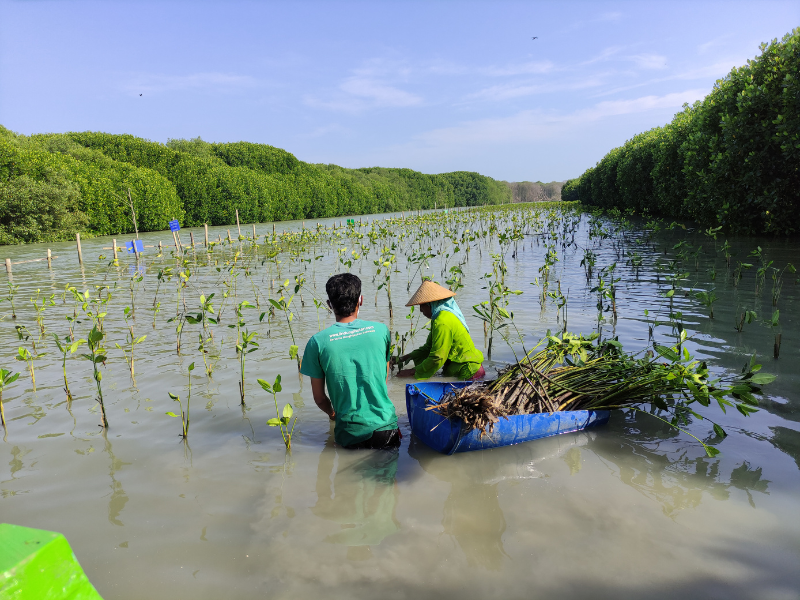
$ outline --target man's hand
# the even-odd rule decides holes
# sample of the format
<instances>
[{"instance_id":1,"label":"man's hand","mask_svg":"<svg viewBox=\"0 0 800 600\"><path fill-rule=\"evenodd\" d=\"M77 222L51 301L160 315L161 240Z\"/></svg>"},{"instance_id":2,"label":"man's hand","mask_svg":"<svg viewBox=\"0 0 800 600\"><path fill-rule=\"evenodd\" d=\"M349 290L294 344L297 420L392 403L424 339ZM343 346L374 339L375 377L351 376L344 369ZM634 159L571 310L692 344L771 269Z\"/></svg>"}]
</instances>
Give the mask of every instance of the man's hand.
<instances>
[{"instance_id":1,"label":"man's hand","mask_svg":"<svg viewBox=\"0 0 800 600\"><path fill-rule=\"evenodd\" d=\"M405 369L398 372L397 375L399 377L409 378L415 376L415 368L408 368L410 369Z\"/></svg>"},{"instance_id":2,"label":"man's hand","mask_svg":"<svg viewBox=\"0 0 800 600\"><path fill-rule=\"evenodd\" d=\"M328 415L332 421L335 417L335 413L330 400L325 393L325 380L322 378L315 378L311 378L312 391L313 397L315 402L320 409Z\"/></svg>"}]
</instances>

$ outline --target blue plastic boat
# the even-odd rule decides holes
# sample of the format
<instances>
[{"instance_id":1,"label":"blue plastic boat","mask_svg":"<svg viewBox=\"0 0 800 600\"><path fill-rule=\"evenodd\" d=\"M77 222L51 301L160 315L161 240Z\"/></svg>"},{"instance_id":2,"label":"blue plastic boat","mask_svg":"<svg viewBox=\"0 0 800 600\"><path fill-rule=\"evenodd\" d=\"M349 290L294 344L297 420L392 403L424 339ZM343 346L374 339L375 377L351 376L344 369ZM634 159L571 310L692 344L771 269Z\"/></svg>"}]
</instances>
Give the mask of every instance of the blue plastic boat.
<instances>
[{"instance_id":1,"label":"blue plastic boat","mask_svg":"<svg viewBox=\"0 0 800 600\"><path fill-rule=\"evenodd\" d=\"M425 409L436 403L447 393L453 389L465 387L472 382L443 383L439 382L422 382L406 385L406 398L407 410L412 432L427 445L436 451L447 454L511 445L560 434L582 430L591 426L604 424L609 420L610 411L603 410L571 411L525 415L516 415L499 419L492 431L481 436L479 429L468 431L461 420L445 418L433 411Z\"/></svg>"}]
</instances>

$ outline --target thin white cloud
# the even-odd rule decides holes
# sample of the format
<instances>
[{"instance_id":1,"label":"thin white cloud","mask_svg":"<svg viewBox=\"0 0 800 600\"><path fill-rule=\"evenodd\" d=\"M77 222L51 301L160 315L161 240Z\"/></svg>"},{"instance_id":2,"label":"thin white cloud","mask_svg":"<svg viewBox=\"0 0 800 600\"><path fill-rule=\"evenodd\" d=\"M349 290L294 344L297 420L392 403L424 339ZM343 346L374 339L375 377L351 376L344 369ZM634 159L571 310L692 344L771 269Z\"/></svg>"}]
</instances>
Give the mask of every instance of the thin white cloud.
<instances>
[{"instance_id":1,"label":"thin white cloud","mask_svg":"<svg viewBox=\"0 0 800 600\"><path fill-rule=\"evenodd\" d=\"M498 102L522 97L566 91L585 89L601 86L605 81L601 75L565 82L532 82L512 83L487 87L466 96L467 101L480 100L478 101Z\"/></svg>"},{"instance_id":2,"label":"thin white cloud","mask_svg":"<svg viewBox=\"0 0 800 600\"><path fill-rule=\"evenodd\" d=\"M594 98L612 95L631 90L665 82L674 81L692 81L714 79L720 79L724 77L731 71L734 66L745 64L747 59L743 58L736 59L732 58L710 64L683 70L668 76L649 79L648 80L625 86L620 86L594 94Z\"/></svg>"},{"instance_id":3,"label":"thin white cloud","mask_svg":"<svg viewBox=\"0 0 800 600\"><path fill-rule=\"evenodd\" d=\"M667 68L667 58L661 55L651 54L640 54L638 55L634 55L626 58L636 64L640 69L654 70L658 70Z\"/></svg>"},{"instance_id":4,"label":"thin white cloud","mask_svg":"<svg viewBox=\"0 0 800 600\"><path fill-rule=\"evenodd\" d=\"M729 38L734 34L726 34L721 36L717 37L702 44L698 45L697 49L698 55L703 55L714 47L720 45L720 42Z\"/></svg>"},{"instance_id":5,"label":"thin white cloud","mask_svg":"<svg viewBox=\"0 0 800 600\"><path fill-rule=\"evenodd\" d=\"M456 126L432 130L416 136L414 145L438 151L472 145L485 144L498 144L529 143L554 139L564 134L568 130L573 130L591 122L599 121L607 118L668 108L678 109L685 103L691 103L705 96L706 90L693 89L661 96L646 96L634 99L601 102L589 108L563 114L533 110L525 110L507 117L493 118L464 122Z\"/></svg>"},{"instance_id":6,"label":"thin white cloud","mask_svg":"<svg viewBox=\"0 0 800 600\"><path fill-rule=\"evenodd\" d=\"M405 91L381 81L362 77L352 77L343 82L336 90L328 94L329 98L323 99L314 95L306 95L303 99L304 104L313 108L319 108L338 112L357 113L376 108L403 108L421 105L424 100L419 96Z\"/></svg>"},{"instance_id":7,"label":"thin white cloud","mask_svg":"<svg viewBox=\"0 0 800 600\"><path fill-rule=\"evenodd\" d=\"M681 107L684 103L691 103L704 97L709 91L702 89L693 89L688 91L667 94L663 96L646 96L629 100L605 101L598 104L591 108L576 112L575 116L578 121L595 120L606 117L642 112L657 109Z\"/></svg>"},{"instance_id":8,"label":"thin white cloud","mask_svg":"<svg viewBox=\"0 0 800 600\"><path fill-rule=\"evenodd\" d=\"M174 91L193 90L215 92L228 92L258 86L258 81L250 76L230 73L210 72L202 72L184 75L148 74L139 74L132 76L129 82L122 85L122 89L128 92L149 93L157 93Z\"/></svg>"},{"instance_id":9,"label":"thin white cloud","mask_svg":"<svg viewBox=\"0 0 800 600\"><path fill-rule=\"evenodd\" d=\"M593 64L599 62L603 62L608 60L612 57L620 52L624 48L617 46L604 49L600 54L578 64L582 66Z\"/></svg>"},{"instance_id":10,"label":"thin white cloud","mask_svg":"<svg viewBox=\"0 0 800 600\"><path fill-rule=\"evenodd\" d=\"M340 89L350 95L368 100L373 105L379 107L405 107L418 105L422 103L421 97L380 81L364 77L354 77L347 80L340 85Z\"/></svg>"},{"instance_id":11,"label":"thin white cloud","mask_svg":"<svg viewBox=\"0 0 800 600\"><path fill-rule=\"evenodd\" d=\"M502 67L486 67L475 70L480 74L494 77L513 76L519 75L542 74L550 72L555 69L555 65L550 61L533 61L524 63L512 64Z\"/></svg>"},{"instance_id":12,"label":"thin white cloud","mask_svg":"<svg viewBox=\"0 0 800 600\"><path fill-rule=\"evenodd\" d=\"M358 67L350 70L350 75L342 80L335 88L313 94L306 94L303 100L307 106L334 111L356 113L378 108L405 108L423 105L423 97L401 88L411 80L414 69L405 62L380 58L374 58L365 61Z\"/></svg>"},{"instance_id":13,"label":"thin white cloud","mask_svg":"<svg viewBox=\"0 0 800 600\"><path fill-rule=\"evenodd\" d=\"M619 12L609 12L601 14L596 21L605 22L615 22L621 20L623 15Z\"/></svg>"},{"instance_id":14,"label":"thin white cloud","mask_svg":"<svg viewBox=\"0 0 800 600\"><path fill-rule=\"evenodd\" d=\"M341 135L353 133L353 132L337 123L331 123L331 124L319 127L305 134L298 134L298 137L303 138L320 138L329 135Z\"/></svg>"}]
</instances>

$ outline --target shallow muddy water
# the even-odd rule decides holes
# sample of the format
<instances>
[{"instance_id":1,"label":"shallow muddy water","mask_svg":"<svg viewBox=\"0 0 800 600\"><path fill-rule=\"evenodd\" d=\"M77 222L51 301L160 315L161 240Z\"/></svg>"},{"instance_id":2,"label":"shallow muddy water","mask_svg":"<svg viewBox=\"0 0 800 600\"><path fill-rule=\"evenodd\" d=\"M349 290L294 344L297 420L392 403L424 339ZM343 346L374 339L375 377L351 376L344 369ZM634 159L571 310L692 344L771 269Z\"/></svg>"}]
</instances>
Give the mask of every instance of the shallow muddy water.
<instances>
[{"instance_id":1,"label":"shallow muddy water","mask_svg":"<svg viewBox=\"0 0 800 600\"><path fill-rule=\"evenodd\" d=\"M707 422L693 422L687 429L722 452L709 459L698 442L647 415L615 412L607 426L514 446L447 457L431 451L410 435L404 401L405 380L391 378L389 386L404 436L400 452L348 451L334 446L329 419L314 406L308 379L301 380L288 354L289 332L280 314L259 324L257 315L266 309L274 265L256 261L250 277L238 276L238 298L255 303L253 280L262 308L245 312L248 325L259 332L260 349L247 357L246 408L240 406L232 299L224 305L221 325L213 327L213 379L205 376L196 343L201 325L184 325L181 356L175 347L176 278L160 287L155 329L152 308L159 269L177 262L147 247L140 264L146 274L136 291L135 335L148 337L136 350L136 388L119 349L128 332L121 311L130 304L130 282L137 269L133 255L120 255L120 268L108 268L110 237L83 241L84 269L80 270L73 243L50 244L56 261L14 265L16 320L11 319L8 300L0 304L0 365L22 373L3 395L8 432L0 444L0 517L1 521L63 532L103 598L449 598L726 598L790 599L800 597L800 306L796 275L785 274L779 302L780 325L770 328L772 280L755 296L755 266L733 287L733 267L759 244L774 267L800 263L798 240L730 239L736 253L730 272L710 239L698 231L675 229L648 236L633 228L622 249L635 248L644 258L638 274L619 256L618 322L602 324L603 336L617 335L628 350L649 345L645 309L666 319L665 274L656 270L656 261L673 259L681 239L705 250L690 261L674 301L692 338L687 346L721 373L739 370L752 353L777 380L766 388L760 411L747 418L712 407L699 411L716 419L730 434L723 441L714 437ZM117 283L106 319L109 353L102 380L110 428L101 430L90 363L70 356L66 364L74 401L66 404L58 352L50 334L66 335L73 304L70 294L61 302L65 283L84 289ZM510 303L528 349L549 330L561 329L553 302L541 307L535 280L543 263L546 237L533 231L509 250L507 284L524 292ZM559 260L549 279L569 291L568 329L588 334L597 328L596 294L590 294L580 262L589 241L588 215L584 215L573 247L557 246ZM415 289L420 277L401 254L392 281L395 319L389 322L385 291L372 279L377 248L360 264L365 300L362 318L387 322L392 330L408 331L406 281ZM487 343L471 306L487 298L480 276L490 269L497 241L471 249L458 298L479 348ZM323 295L326 276L339 270L336 246L329 243L302 253L311 263L292 262L289 252L280 255L284 279L305 272L308 287ZM13 326L24 324L37 340L39 330L29 298L38 290L56 300L43 314L47 334L37 346L45 355L35 360L36 392L24 364L13 359L21 343ZM255 378L272 379L283 375L279 404L290 402L300 417L291 453L286 452L278 430L265 425L276 409ZM218 311L224 285L212 264L193 269L185 302L193 310L200 292L214 293ZM187 394L187 366L194 361L189 443L179 440L180 422L164 414L177 406L166 393ZM295 305L294 333L301 350L318 327L317 309L307 294L304 306ZM1 257L19 261L45 256L47 245L2 248ZM616 233L596 247L598 269L617 260ZM687 291L716 288L715 319ZM507 345L495 337L489 373L514 357ZM746 307L758 316L737 333L733 317ZM441 281L442 255L421 271ZM168 243L170 233L141 234L145 244ZM663 343L675 339L670 326L658 326L654 336ZM781 358L772 359L774 333L782 332ZM218 246L213 253L222 267L231 250ZM205 264L205 251L199 247L187 255ZM84 318L75 335L85 338L91 326ZM299 230L300 222L278 223L278 230ZM271 223L256 226L259 236L272 232ZM211 227L212 240L226 230ZM716 263L716 281L707 272ZM411 345L424 342L423 330ZM396 239L407 244L410 232Z\"/></svg>"}]
</instances>

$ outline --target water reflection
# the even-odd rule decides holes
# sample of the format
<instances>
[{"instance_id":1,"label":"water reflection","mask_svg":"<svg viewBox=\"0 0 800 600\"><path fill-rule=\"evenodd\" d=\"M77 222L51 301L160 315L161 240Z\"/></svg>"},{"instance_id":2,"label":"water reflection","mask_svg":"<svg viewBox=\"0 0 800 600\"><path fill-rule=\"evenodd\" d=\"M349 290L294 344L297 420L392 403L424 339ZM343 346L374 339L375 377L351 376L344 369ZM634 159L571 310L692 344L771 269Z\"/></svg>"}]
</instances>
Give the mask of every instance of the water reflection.
<instances>
[{"instance_id":1,"label":"water reflection","mask_svg":"<svg viewBox=\"0 0 800 600\"><path fill-rule=\"evenodd\" d=\"M772 445L794 459L800 470L800 432L792 429L780 426L774 426L769 428L773 433L773 437L769 440Z\"/></svg>"},{"instance_id":2,"label":"water reflection","mask_svg":"<svg viewBox=\"0 0 800 600\"><path fill-rule=\"evenodd\" d=\"M620 481L662 505L663 514L671 518L675 516L682 510L699 506L705 491L715 499L721 501L729 499L731 487L745 492L751 505L755 508L755 502L751 492L767 493L769 481L762 479L761 467L754 468L746 461L732 470L728 478L722 473L720 459L709 459L701 449L674 443L673 439L678 433L673 428L654 422L646 422L647 416L640 413L632 413L627 415L613 415L607 427L608 434L601 437L590 448L603 462L615 464Z\"/></svg>"},{"instance_id":3,"label":"water reflection","mask_svg":"<svg viewBox=\"0 0 800 600\"><path fill-rule=\"evenodd\" d=\"M108 504L108 519L110 523L119 526L125 526L119 519L120 515L128 501L128 497L123 488L121 483L117 480L116 475L123 467L132 464L124 462L114 456L112 445L104 431L103 436L105 440L105 451L108 455L110 459L109 473L111 480L111 492Z\"/></svg>"},{"instance_id":4,"label":"water reflection","mask_svg":"<svg viewBox=\"0 0 800 600\"><path fill-rule=\"evenodd\" d=\"M311 508L312 513L320 518L340 524L342 530L324 538L325 542L352 547L366 547L380 544L387 537L397 532L401 528L395 514L398 494L396 479L399 450L361 451L350 451L335 447L332 436L329 436L319 458L316 482L317 503ZM368 549L349 551L347 557L354 559L366 557Z\"/></svg>"},{"instance_id":5,"label":"water reflection","mask_svg":"<svg viewBox=\"0 0 800 600\"><path fill-rule=\"evenodd\" d=\"M445 533L453 537L466 556L469 566L479 566L492 571L498 571L507 555L504 550L502 537L506 529L506 521L499 503L497 488L500 482L497 477L509 463L507 453L485 451L478 453L485 456L477 457L470 455L444 456L431 450L413 436L409 446L409 455L417 461L424 470L441 481L451 484L450 492L444 503L442 524Z\"/></svg>"},{"instance_id":6,"label":"water reflection","mask_svg":"<svg viewBox=\"0 0 800 600\"><path fill-rule=\"evenodd\" d=\"M11 478L0 481L0 485L13 482L18 479L17 475L21 470L25 468L25 464L22 460L25 456L31 452L30 449L24 450L18 446L13 446L11 449L11 459L8 464L11 474ZM4 498L15 496L20 493L27 493L27 490L20 492L16 490L9 490L4 487L0 489L0 496Z\"/></svg>"},{"instance_id":7,"label":"water reflection","mask_svg":"<svg viewBox=\"0 0 800 600\"><path fill-rule=\"evenodd\" d=\"M443 506L443 532L453 537L463 552L470 566L479 566L491 571L500 571L507 556L503 544L503 536L506 530L506 520L499 501L498 489L501 483L537 479L545 476L537 469L541 463L560 456L566 461L573 475L580 471L581 447L587 446L597 435L592 431L561 435L531 443L449 456L440 455L412 436L408 454L419 463L422 469L439 480L451 484L450 492Z\"/></svg>"}]
</instances>

